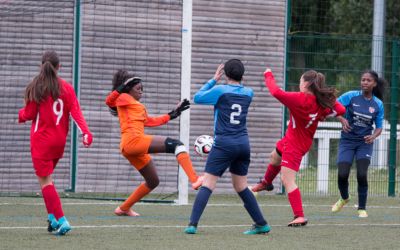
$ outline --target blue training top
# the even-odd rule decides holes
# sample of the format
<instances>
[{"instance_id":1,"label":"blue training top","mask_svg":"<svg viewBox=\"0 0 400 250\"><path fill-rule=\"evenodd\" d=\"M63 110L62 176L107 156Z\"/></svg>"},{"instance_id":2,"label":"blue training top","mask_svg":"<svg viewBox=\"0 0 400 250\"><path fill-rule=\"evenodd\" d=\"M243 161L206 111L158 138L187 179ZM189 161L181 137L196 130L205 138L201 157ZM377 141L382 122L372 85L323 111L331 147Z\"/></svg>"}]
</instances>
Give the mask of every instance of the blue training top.
<instances>
[{"instance_id":1,"label":"blue training top","mask_svg":"<svg viewBox=\"0 0 400 250\"><path fill-rule=\"evenodd\" d=\"M194 102L197 104L214 105L214 129L215 145L238 144L242 144L248 142L248 135L246 123L246 119L251 102L254 94L252 89L242 85L230 84L215 85L216 81L211 78L194 96Z\"/></svg>"},{"instance_id":2,"label":"blue training top","mask_svg":"<svg viewBox=\"0 0 400 250\"><path fill-rule=\"evenodd\" d=\"M378 98L374 96L370 99L366 99L363 95L361 91L350 91L341 95L337 100L346 107L346 112L345 117L348 121L352 129L349 133L341 132L341 137L351 139L358 139L363 140L364 136L372 134L373 126L374 121L376 128L382 128L383 122L384 113L384 109L383 102Z\"/></svg>"}]
</instances>

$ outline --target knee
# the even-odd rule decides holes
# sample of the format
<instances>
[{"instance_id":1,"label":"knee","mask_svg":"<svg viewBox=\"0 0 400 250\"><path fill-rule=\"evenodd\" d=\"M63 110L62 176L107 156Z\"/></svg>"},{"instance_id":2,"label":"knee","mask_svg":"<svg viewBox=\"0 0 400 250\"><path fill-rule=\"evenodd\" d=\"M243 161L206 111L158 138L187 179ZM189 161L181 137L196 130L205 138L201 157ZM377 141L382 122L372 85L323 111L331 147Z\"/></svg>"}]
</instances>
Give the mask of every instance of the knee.
<instances>
[{"instance_id":1,"label":"knee","mask_svg":"<svg viewBox=\"0 0 400 250\"><path fill-rule=\"evenodd\" d=\"M146 179L146 185L149 187L147 188L154 189L158 186L160 182L158 176L154 176L154 177Z\"/></svg>"},{"instance_id":2,"label":"knee","mask_svg":"<svg viewBox=\"0 0 400 250\"><path fill-rule=\"evenodd\" d=\"M290 178L284 174L281 175L281 180L283 184L286 188L290 186L295 183L293 179L291 178Z\"/></svg>"},{"instance_id":3,"label":"knee","mask_svg":"<svg viewBox=\"0 0 400 250\"><path fill-rule=\"evenodd\" d=\"M173 153L177 156L179 154L183 152L187 152L187 150L183 143L180 140L172 139L168 137L167 138L165 141L166 154L167 153Z\"/></svg>"},{"instance_id":4,"label":"knee","mask_svg":"<svg viewBox=\"0 0 400 250\"><path fill-rule=\"evenodd\" d=\"M351 163L344 162L340 162L339 164L338 162L338 179L341 180L347 180L349 177L351 165Z\"/></svg>"},{"instance_id":5,"label":"knee","mask_svg":"<svg viewBox=\"0 0 400 250\"><path fill-rule=\"evenodd\" d=\"M281 157L279 156L275 150L270 154L270 164L273 166L279 166L280 164Z\"/></svg>"}]
</instances>

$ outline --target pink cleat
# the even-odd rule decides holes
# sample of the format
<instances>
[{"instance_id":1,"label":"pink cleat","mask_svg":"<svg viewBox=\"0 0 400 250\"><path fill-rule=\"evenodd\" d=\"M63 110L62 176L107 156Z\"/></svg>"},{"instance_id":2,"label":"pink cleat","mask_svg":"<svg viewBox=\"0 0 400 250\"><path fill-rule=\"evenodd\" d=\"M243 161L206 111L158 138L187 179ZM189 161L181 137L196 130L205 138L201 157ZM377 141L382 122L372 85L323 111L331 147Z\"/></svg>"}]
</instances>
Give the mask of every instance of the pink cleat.
<instances>
[{"instance_id":1,"label":"pink cleat","mask_svg":"<svg viewBox=\"0 0 400 250\"><path fill-rule=\"evenodd\" d=\"M307 225L308 221L305 217L295 217L293 221L292 221L287 225L290 227L296 227L303 226Z\"/></svg>"},{"instance_id":2,"label":"pink cleat","mask_svg":"<svg viewBox=\"0 0 400 250\"><path fill-rule=\"evenodd\" d=\"M127 211L122 210L120 207L117 207L114 211L114 213L118 216L129 216L134 217L139 216L141 215L135 212L131 209L130 209Z\"/></svg>"},{"instance_id":3,"label":"pink cleat","mask_svg":"<svg viewBox=\"0 0 400 250\"><path fill-rule=\"evenodd\" d=\"M195 181L197 182L192 183L192 187L194 190L198 190L202 185L203 184L204 176L199 176L197 180Z\"/></svg>"}]
</instances>

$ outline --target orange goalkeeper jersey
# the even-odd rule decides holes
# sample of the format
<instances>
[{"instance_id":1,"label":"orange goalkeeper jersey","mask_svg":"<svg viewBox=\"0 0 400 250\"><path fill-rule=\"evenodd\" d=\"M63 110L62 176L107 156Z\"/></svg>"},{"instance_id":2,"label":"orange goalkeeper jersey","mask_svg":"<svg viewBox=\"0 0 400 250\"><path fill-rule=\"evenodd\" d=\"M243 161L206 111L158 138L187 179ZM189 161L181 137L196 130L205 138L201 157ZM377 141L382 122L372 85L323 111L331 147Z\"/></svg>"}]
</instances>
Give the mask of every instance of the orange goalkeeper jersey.
<instances>
[{"instance_id":1,"label":"orange goalkeeper jersey","mask_svg":"<svg viewBox=\"0 0 400 250\"><path fill-rule=\"evenodd\" d=\"M167 114L161 116L153 117L148 116L147 111L144 105L138 101L134 99L131 95L124 93L121 94L116 91L112 91L107 97L106 100L106 104L110 107L117 107L118 114L120 123L121 133L121 150L124 145L133 141L136 143L144 136L144 127L151 127L158 126L162 125L166 123L170 120L170 116Z\"/></svg>"}]
</instances>

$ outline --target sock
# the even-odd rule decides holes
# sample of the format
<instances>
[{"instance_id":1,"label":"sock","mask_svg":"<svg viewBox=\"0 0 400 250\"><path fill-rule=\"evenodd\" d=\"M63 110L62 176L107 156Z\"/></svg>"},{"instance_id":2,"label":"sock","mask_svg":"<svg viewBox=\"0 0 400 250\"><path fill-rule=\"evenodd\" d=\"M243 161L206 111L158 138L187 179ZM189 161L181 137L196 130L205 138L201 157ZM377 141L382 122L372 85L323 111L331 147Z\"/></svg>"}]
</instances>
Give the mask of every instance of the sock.
<instances>
[{"instance_id":1,"label":"sock","mask_svg":"<svg viewBox=\"0 0 400 250\"><path fill-rule=\"evenodd\" d=\"M45 191L43 191L44 188L48 186L46 186L42 188L42 194L45 205L47 212L48 215L52 214L54 217L53 213L51 203L48 198L48 195L45 195Z\"/></svg>"},{"instance_id":2,"label":"sock","mask_svg":"<svg viewBox=\"0 0 400 250\"><path fill-rule=\"evenodd\" d=\"M47 202L49 205L49 211L54 214L54 215L57 220L62 217L64 216L64 214L62 208L61 201L54 185L53 184L49 184L42 188L42 192L45 202ZM47 203L46 206L47 208Z\"/></svg>"},{"instance_id":3,"label":"sock","mask_svg":"<svg viewBox=\"0 0 400 250\"><path fill-rule=\"evenodd\" d=\"M368 185L367 187L363 186L359 186L358 189L358 209L361 210L359 209L365 210L366 208L367 199L368 191Z\"/></svg>"},{"instance_id":4,"label":"sock","mask_svg":"<svg viewBox=\"0 0 400 250\"><path fill-rule=\"evenodd\" d=\"M189 154L186 152L180 152L176 157L176 158L178 162L181 166L185 172L188 177L190 182L192 183L196 182L198 177L193 167Z\"/></svg>"},{"instance_id":5,"label":"sock","mask_svg":"<svg viewBox=\"0 0 400 250\"><path fill-rule=\"evenodd\" d=\"M197 225L204 210L212 193L212 190L204 186L201 186L194 202L191 215L190 218L190 225L197 226Z\"/></svg>"},{"instance_id":6,"label":"sock","mask_svg":"<svg viewBox=\"0 0 400 250\"><path fill-rule=\"evenodd\" d=\"M122 204L120 207L120 209L124 211L128 211L134 204L140 200L145 196L152 191L152 189L148 188L146 184L145 183L141 183L131 194Z\"/></svg>"},{"instance_id":7,"label":"sock","mask_svg":"<svg viewBox=\"0 0 400 250\"><path fill-rule=\"evenodd\" d=\"M243 191L239 192L238 193L244 204L244 206L247 211L253 220L257 225L263 226L267 224L267 223L262 214L258 204L252 192L247 188L246 187Z\"/></svg>"},{"instance_id":8,"label":"sock","mask_svg":"<svg viewBox=\"0 0 400 250\"><path fill-rule=\"evenodd\" d=\"M304 213L303 211L301 194L299 188L296 188L296 189L289 193L288 194L288 199L290 204L292 208L293 213L295 217L304 217Z\"/></svg>"},{"instance_id":9,"label":"sock","mask_svg":"<svg viewBox=\"0 0 400 250\"><path fill-rule=\"evenodd\" d=\"M340 180L339 178L338 182L338 186L340 193L341 196L343 200L347 200L349 198L348 185L349 187L348 182L348 180Z\"/></svg>"},{"instance_id":10,"label":"sock","mask_svg":"<svg viewBox=\"0 0 400 250\"><path fill-rule=\"evenodd\" d=\"M281 170L281 165L277 166L272 166L274 165L269 164L265 173L264 180L266 183L267 184L272 184L272 183L274 179L279 173Z\"/></svg>"}]
</instances>

